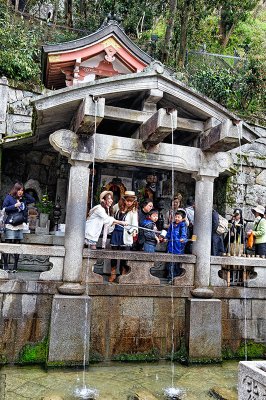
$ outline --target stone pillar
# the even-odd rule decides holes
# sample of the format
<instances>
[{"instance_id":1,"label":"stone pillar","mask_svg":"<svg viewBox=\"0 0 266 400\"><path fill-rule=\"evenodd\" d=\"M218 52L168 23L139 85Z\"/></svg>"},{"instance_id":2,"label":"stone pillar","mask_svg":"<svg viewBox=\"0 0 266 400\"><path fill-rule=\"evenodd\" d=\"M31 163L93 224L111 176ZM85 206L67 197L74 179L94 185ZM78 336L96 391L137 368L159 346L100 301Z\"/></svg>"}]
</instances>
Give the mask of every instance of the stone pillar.
<instances>
[{"instance_id":1,"label":"stone pillar","mask_svg":"<svg viewBox=\"0 0 266 400\"><path fill-rule=\"evenodd\" d=\"M69 294L83 294L86 288L81 284L82 276L82 266L85 229L87 206L87 201L89 182L89 176L90 172L88 166L89 166L88 162L74 160L71 160L72 165L70 171L67 205L66 216L65 239L65 255L63 277L64 284L58 288L60 293Z\"/></svg>"},{"instance_id":2,"label":"stone pillar","mask_svg":"<svg viewBox=\"0 0 266 400\"><path fill-rule=\"evenodd\" d=\"M87 296L77 296L55 295L53 300L49 339L49 350L47 362L47 366L68 366L88 364L89 358L90 323L91 315L91 299Z\"/></svg>"},{"instance_id":3,"label":"stone pillar","mask_svg":"<svg viewBox=\"0 0 266 400\"><path fill-rule=\"evenodd\" d=\"M208 287L210 280L210 266L211 244L212 220L213 194L214 176L198 175L194 178L196 179L195 200L195 209L194 234L197 235L197 241L193 243L193 252L196 256L195 283L196 288L192 292L193 295L197 297L212 297L213 293Z\"/></svg>"},{"instance_id":4,"label":"stone pillar","mask_svg":"<svg viewBox=\"0 0 266 400\"><path fill-rule=\"evenodd\" d=\"M186 345L189 363L198 362L209 362L214 361L218 362L222 360L221 355L222 330L221 325L221 301L217 299L186 299L186 328L185 332L186 336Z\"/></svg>"}]
</instances>

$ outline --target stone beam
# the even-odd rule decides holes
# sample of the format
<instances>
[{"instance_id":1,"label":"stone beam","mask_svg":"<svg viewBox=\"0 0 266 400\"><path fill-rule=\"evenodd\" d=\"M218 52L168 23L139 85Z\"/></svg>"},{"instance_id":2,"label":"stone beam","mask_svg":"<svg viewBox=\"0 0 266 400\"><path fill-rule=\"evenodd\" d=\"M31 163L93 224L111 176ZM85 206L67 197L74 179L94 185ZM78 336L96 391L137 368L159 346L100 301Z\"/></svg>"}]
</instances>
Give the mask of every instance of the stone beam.
<instances>
[{"instance_id":1,"label":"stone beam","mask_svg":"<svg viewBox=\"0 0 266 400\"><path fill-rule=\"evenodd\" d=\"M141 124L147 121L147 120L154 114L150 112L134 110L111 106L105 106L104 118L112 120L118 120L116 121L126 122L134 124ZM200 133L204 131L204 123L201 121L184 118L176 117L176 130L179 130L191 132Z\"/></svg>"},{"instance_id":2,"label":"stone beam","mask_svg":"<svg viewBox=\"0 0 266 400\"><path fill-rule=\"evenodd\" d=\"M213 154L209 152L203 153L200 148L177 145L173 145L166 143L160 143L147 150L143 145L142 140L130 138L113 136L109 135L97 134L83 138L71 131L67 130L59 130L50 135L49 139L52 146L63 155L69 158L70 163L74 160L84 161L90 164L93 160L97 162L105 162L123 165L128 165L151 168L155 168L171 170L173 166L176 171L191 173L195 172L206 175L216 177L231 166L233 162L232 157L227 153L219 153Z\"/></svg>"},{"instance_id":3,"label":"stone beam","mask_svg":"<svg viewBox=\"0 0 266 400\"><path fill-rule=\"evenodd\" d=\"M222 123L212 127L205 131L200 141L200 146L203 151L227 151L232 149L238 146L240 142L245 144L246 140L243 140L242 133L242 124L239 120L234 122L228 119Z\"/></svg>"},{"instance_id":4,"label":"stone beam","mask_svg":"<svg viewBox=\"0 0 266 400\"><path fill-rule=\"evenodd\" d=\"M162 91L158 89L150 89L148 95L148 96L145 100L143 106L143 111L150 112L156 112L157 108L157 104L163 97L163 91Z\"/></svg>"},{"instance_id":5,"label":"stone beam","mask_svg":"<svg viewBox=\"0 0 266 400\"><path fill-rule=\"evenodd\" d=\"M93 98L92 96L88 96L81 102L73 118L71 125L71 130L78 134L90 134L94 133L98 126L101 122L104 117L105 98Z\"/></svg>"},{"instance_id":6,"label":"stone beam","mask_svg":"<svg viewBox=\"0 0 266 400\"><path fill-rule=\"evenodd\" d=\"M160 143L148 150L144 148L142 141L140 139L136 139L120 137L115 137L108 135L96 134L95 153L95 161L100 162L109 162L124 165L128 165L151 168L150 167L171 170L173 166L176 171L191 173L200 169L202 152L199 148L177 145L172 146L171 144L164 143Z\"/></svg>"},{"instance_id":7,"label":"stone beam","mask_svg":"<svg viewBox=\"0 0 266 400\"><path fill-rule=\"evenodd\" d=\"M177 125L177 110L173 110L170 115L165 109L161 108L154 114L145 122L140 126L139 133L139 137L142 141L145 146L153 146L163 141L165 137L167 137L171 133L172 129L175 130Z\"/></svg>"},{"instance_id":8,"label":"stone beam","mask_svg":"<svg viewBox=\"0 0 266 400\"><path fill-rule=\"evenodd\" d=\"M152 113L148 112L141 111L111 106L105 106L104 118L112 120L117 120L122 122L126 122L135 124L136 123L141 124L147 120L151 117Z\"/></svg>"}]
</instances>

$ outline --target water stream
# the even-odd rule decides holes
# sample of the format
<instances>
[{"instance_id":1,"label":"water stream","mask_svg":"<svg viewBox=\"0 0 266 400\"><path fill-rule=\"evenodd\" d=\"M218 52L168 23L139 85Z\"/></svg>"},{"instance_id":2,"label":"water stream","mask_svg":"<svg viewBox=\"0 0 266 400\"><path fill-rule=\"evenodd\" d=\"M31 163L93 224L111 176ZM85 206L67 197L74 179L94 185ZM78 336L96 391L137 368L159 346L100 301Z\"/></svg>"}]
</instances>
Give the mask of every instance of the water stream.
<instances>
[{"instance_id":1,"label":"water stream","mask_svg":"<svg viewBox=\"0 0 266 400\"><path fill-rule=\"evenodd\" d=\"M170 362L144 363L110 363L106 365L91 365L85 373L85 379L92 383L98 394L97 400L133 400L137 394L141 395L140 399L151 398L162 400L170 399L164 391L168 387L177 388L183 392L181 400L212 400L209 393L212 388L217 387L232 392L232 399L237 400L237 377L238 361L229 361L220 365L196 366L187 367L175 363L175 377L171 375ZM50 369L46 371L38 366L17 367L12 366L0 368L0 380L3 384L0 387L4 388L0 394L1 400L73 400L77 399L76 390L82 388L79 384L79 370L73 369ZM90 399L95 397L79 397L85 399Z\"/></svg>"}]
</instances>

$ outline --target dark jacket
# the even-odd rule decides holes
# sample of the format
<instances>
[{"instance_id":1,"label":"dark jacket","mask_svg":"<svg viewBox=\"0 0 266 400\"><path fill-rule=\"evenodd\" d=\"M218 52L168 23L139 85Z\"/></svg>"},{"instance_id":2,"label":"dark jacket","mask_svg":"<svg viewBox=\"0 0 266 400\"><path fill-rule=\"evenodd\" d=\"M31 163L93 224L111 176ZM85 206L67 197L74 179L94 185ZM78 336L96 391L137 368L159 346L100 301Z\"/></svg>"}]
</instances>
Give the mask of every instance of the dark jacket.
<instances>
[{"instance_id":1,"label":"dark jacket","mask_svg":"<svg viewBox=\"0 0 266 400\"><path fill-rule=\"evenodd\" d=\"M150 229L155 232L143 230L139 229L144 233L142 233L144 237L144 243L152 244L152 245L156 246L157 242L156 238L156 233L154 233L157 231L156 226L156 224L152 221L148 219L145 219L142 223L142 225L141 226L145 228Z\"/></svg>"},{"instance_id":2,"label":"dark jacket","mask_svg":"<svg viewBox=\"0 0 266 400\"><path fill-rule=\"evenodd\" d=\"M34 203L35 199L31 196L29 194L25 193L20 201L20 202L24 204L23 210L21 210L17 207L15 207L16 202L17 204L18 199L14 197L9 194L6 196L3 202L3 208L5 208L5 211L7 215L5 222L7 224L9 223L11 218L14 213L23 212L24 217L24 221L27 222L28 217L28 213L27 204Z\"/></svg>"}]
</instances>

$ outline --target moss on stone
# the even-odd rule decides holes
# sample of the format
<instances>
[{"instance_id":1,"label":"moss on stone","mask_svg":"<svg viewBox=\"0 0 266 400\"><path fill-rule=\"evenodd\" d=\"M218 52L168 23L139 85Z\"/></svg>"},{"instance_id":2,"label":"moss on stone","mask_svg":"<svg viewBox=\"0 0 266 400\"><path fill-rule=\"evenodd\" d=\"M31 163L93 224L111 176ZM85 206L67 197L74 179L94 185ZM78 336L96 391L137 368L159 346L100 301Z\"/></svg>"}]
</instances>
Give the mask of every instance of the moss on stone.
<instances>
[{"instance_id":1,"label":"moss on stone","mask_svg":"<svg viewBox=\"0 0 266 400\"><path fill-rule=\"evenodd\" d=\"M97 363L102 362L104 361L104 357L100 354L96 352L90 352L89 357L89 363Z\"/></svg>"},{"instance_id":2,"label":"moss on stone","mask_svg":"<svg viewBox=\"0 0 266 400\"><path fill-rule=\"evenodd\" d=\"M184 363L186 364L188 360L188 355L187 350L185 344L185 339L183 338L182 337L180 347L178 351L174 352L173 355L169 355L165 358L170 359L171 359L174 361L181 362L179 363Z\"/></svg>"},{"instance_id":3,"label":"moss on stone","mask_svg":"<svg viewBox=\"0 0 266 400\"><path fill-rule=\"evenodd\" d=\"M19 363L25 364L34 363L42 363L46 362L48 351L48 342L46 338L44 341L38 343L32 344L26 344L21 350L19 356Z\"/></svg>"},{"instance_id":4,"label":"moss on stone","mask_svg":"<svg viewBox=\"0 0 266 400\"><path fill-rule=\"evenodd\" d=\"M8 363L8 361L5 355L1 354L3 355L0 355L0 365L3 365Z\"/></svg>"},{"instance_id":5,"label":"moss on stone","mask_svg":"<svg viewBox=\"0 0 266 400\"><path fill-rule=\"evenodd\" d=\"M236 199L237 189L234 184L230 178L228 178L226 182L226 205L227 203L230 207L234 207L236 203Z\"/></svg>"},{"instance_id":6,"label":"moss on stone","mask_svg":"<svg viewBox=\"0 0 266 400\"><path fill-rule=\"evenodd\" d=\"M17 139L26 138L32 136L32 132L30 130L29 132L25 132L17 134L11 135L5 135L4 139L6 140L7 139Z\"/></svg>"},{"instance_id":7,"label":"moss on stone","mask_svg":"<svg viewBox=\"0 0 266 400\"><path fill-rule=\"evenodd\" d=\"M9 81L9 87L11 87L17 90L27 91L30 92L34 93L41 94L44 88L44 86L42 85L38 85L34 83L30 82L26 82L16 81L12 79L9 78L8 83Z\"/></svg>"},{"instance_id":8,"label":"moss on stone","mask_svg":"<svg viewBox=\"0 0 266 400\"><path fill-rule=\"evenodd\" d=\"M207 358L209 357L203 358L205 357L201 358L202 357L198 358L190 358L187 360L187 364L190 365L194 365L199 364L197 365L208 364L218 364L222 363L222 357L220 358Z\"/></svg>"},{"instance_id":9,"label":"moss on stone","mask_svg":"<svg viewBox=\"0 0 266 400\"><path fill-rule=\"evenodd\" d=\"M152 352L144 353L124 353L117 355L113 356L112 359L114 361L133 362L146 362L159 361L160 359L160 355L158 349L154 349L150 351Z\"/></svg>"},{"instance_id":10,"label":"moss on stone","mask_svg":"<svg viewBox=\"0 0 266 400\"><path fill-rule=\"evenodd\" d=\"M243 342L236 351L234 351L228 347L223 349L222 351L222 355L224 360L235 359L245 359L246 357L246 352L247 354L247 358L249 359L264 358L266 355L266 345L263 343L257 343L254 341L249 340L246 344Z\"/></svg>"}]
</instances>

